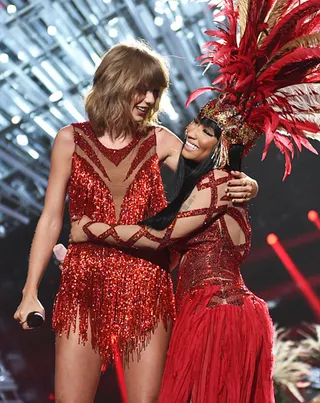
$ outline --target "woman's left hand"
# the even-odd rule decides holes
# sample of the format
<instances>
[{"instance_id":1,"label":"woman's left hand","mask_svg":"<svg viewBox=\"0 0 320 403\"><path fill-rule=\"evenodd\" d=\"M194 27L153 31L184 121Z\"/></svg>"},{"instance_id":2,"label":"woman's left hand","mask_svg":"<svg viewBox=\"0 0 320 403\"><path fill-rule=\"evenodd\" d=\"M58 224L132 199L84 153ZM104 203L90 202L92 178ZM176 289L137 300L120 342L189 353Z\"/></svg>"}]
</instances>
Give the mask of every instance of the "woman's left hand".
<instances>
[{"instance_id":1,"label":"woman's left hand","mask_svg":"<svg viewBox=\"0 0 320 403\"><path fill-rule=\"evenodd\" d=\"M243 203L249 201L257 195L258 191L258 185L256 181L248 176L244 173L237 171L231 171L232 176L233 175L234 179L230 180L227 185L226 194L232 201L234 203Z\"/></svg>"},{"instance_id":2,"label":"woman's left hand","mask_svg":"<svg viewBox=\"0 0 320 403\"><path fill-rule=\"evenodd\" d=\"M69 236L69 243L78 243L85 242L89 241L87 236L83 230L83 226L87 223L91 221L92 221L89 217L84 215L80 220L76 217L72 217L71 228Z\"/></svg>"}]
</instances>

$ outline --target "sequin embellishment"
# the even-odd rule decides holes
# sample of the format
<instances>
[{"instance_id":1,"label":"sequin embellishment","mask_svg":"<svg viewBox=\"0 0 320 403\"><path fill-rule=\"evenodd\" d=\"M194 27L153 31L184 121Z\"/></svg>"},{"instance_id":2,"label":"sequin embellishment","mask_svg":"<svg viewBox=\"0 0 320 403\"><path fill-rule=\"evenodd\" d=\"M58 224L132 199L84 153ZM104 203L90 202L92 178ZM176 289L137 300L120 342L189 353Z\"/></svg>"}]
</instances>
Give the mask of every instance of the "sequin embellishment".
<instances>
[{"instance_id":1,"label":"sequin embellishment","mask_svg":"<svg viewBox=\"0 0 320 403\"><path fill-rule=\"evenodd\" d=\"M77 318L79 322L79 342L84 343L91 338L92 347L100 353L103 362L106 366L113 359L112 336L118 340L120 352L128 363L131 354L140 352L147 343L153 331L161 319L166 326L168 321L173 321L175 316L173 289L168 269L167 254L163 252L151 253L147 251L136 253L129 253L102 244L90 242L70 245L64 262L60 288L56 298L53 319L53 327L58 334L76 331ZM111 153L95 138L89 122L74 124L75 150L69 187L69 207L70 217L87 215L94 221L108 222L112 224L134 224L155 213L165 206L166 202L155 145L155 134L153 128L144 136L137 136L123 152ZM151 146L140 151L145 141ZM88 325L92 331L88 336ZM128 178L128 171L131 167L131 174Z\"/></svg>"}]
</instances>

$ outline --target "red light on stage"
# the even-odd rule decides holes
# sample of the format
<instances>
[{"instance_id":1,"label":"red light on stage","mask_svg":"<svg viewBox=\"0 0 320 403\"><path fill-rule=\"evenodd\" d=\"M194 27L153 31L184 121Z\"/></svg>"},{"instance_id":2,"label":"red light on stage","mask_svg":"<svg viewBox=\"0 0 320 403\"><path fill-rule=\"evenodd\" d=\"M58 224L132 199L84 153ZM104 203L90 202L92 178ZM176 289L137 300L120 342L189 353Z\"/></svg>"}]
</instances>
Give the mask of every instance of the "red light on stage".
<instances>
[{"instance_id":1,"label":"red light on stage","mask_svg":"<svg viewBox=\"0 0 320 403\"><path fill-rule=\"evenodd\" d=\"M289 274L295 282L296 285L300 290L308 302L316 317L319 322L320 320L320 301L317 295L314 291L306 278L305 278L286 251L276 235L274 234L269 234L267 238L267 243L272 247L274 251L282 262Z\"/></svg>"},{"instance_id":2,"label":"red light on stage","mask_svg":"<svg viewBox=\"0 0 320 403\"><path fill-rule=\"evenodd\" d=\"M316 221L318 217L318 213L316 211L312 210L311 209L308 213L308 219L313 222L315 222Z\"/></svg>"},{"instance_id":3,"label":"red light on stage","mask_svg":"<svg viewBox=\"0 0 320 403\"><path fill-rule=\"evenodd\" d=\"M316 227L320 230L320 219L318 213L314 210L310 210L308 213L308 219L312 222L313 222Z\"/></svg>"},{"instance_id":4,"label":"red light on stage","mask_svg":"<svg viewBox=\"0 0 320 403\"><path fill-rule=\"evenodd\" d=\"M50 393L48 397L50 401L54 401L55 399L55 395L52 393Z\"/></svg>"},{"instance_id":5,"label":"red light on stage","mask_svg":"<svg viewBox=\"0 0 320 403\"><path fill-rule=\"evenodd\" d=\"M278 241L278 237L274 234L269 234L267 237L267 242L269 245L273 245L277 243Z\"/></svg>"}]
</instances>

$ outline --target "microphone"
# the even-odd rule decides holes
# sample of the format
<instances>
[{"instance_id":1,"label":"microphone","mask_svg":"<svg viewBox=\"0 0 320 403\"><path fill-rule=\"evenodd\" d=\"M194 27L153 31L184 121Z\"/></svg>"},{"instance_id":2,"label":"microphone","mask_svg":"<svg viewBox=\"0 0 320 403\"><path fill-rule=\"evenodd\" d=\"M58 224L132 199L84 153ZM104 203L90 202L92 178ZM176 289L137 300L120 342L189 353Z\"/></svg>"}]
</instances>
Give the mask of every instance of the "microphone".
<instances>
[{"instance_id":1,"label":"microphone","mask_svg":"<svg viewBox=\"0 0 320 403\"><path fill-rule=\"evenodd\" d=\"M26 318L26 322L29 328L37 328L41 326L44 322L44 318L42 314L40 312L34 311L28 314ZM53 251L57 260L61 263L63 263L67 250L62 244L57 244L53 249Z\"/></svg>"},{"instance_id":2,"label":"microphone","mask_svg":"<svg viewBox=\"0 0 320 403\"><path fill-rule=\"evenodd\" d=\"M26 322L29 328L37 328L41 326L44 322L44 318L42 314L40 312L34 311L32 312L31 312L27 315Z\"/></svg>"},{"instance_id":3,"label":"microphone","mask_svg":"<svg viewBox=\"0 0 320 403\"><path fill-rule=\"evenodd\" d=\"M67 250L64 246L63 244L58 244L54 246L53 251L56 258L59 262L59 263L63 263Z\"/></svg>"}]
</instances>

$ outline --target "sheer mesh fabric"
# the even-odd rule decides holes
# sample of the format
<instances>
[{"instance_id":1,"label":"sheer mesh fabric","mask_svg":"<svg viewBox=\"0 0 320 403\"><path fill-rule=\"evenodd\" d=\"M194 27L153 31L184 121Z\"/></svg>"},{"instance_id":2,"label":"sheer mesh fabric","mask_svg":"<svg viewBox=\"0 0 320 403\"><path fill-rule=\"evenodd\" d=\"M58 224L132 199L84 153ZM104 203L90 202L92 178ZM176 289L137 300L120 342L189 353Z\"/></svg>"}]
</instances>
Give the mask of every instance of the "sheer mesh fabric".
<instances>
[{"instance_id":1,"label":"sheer mesh fabric","mask_svg":"<svg viewBox=\"0 0 320 403\"><path fill-rule=\"evenodd\" d=\"M139 179L136 175L138 174L143 175L146 168L157 160L157 156L155 152L156 140L153 128L148 135L138 135L125 147L118 150L113 150L104 146L97 137L92 134L90 126L80 126L74 125L75 131L75 139L76 145L74 155L74 159L83 159L89 164L93 172L104 182L106 191L105 199L109 201L109 207L114 210L114 222L122 221L127 222L126 215L130 215L131 223L133 210L128 213L128 206L131 205L129 198L135 190L135 186ZM156 192L154 198L148 201L146 206L148 211L146 215L154 214L159 208L159 201L162 206L164 201L159 199Z\"/></svg>"},{"instance_id":2,"label":"sheer mesh fabric","mask_svg":"<svg viewBox=\"0 0 320 403\"><path fill-rule=\"evenodd\" d=\"M87 224L86 232L94 237L114 245L137 248L161 249L167 246L175 247L183 256L179 267L180 279L177 294L177 306L187 292L209 285L219 285L219 291L213 296L208 305L210 307L223 304L242 304L243 297L249 293L242 280L239 267L249 249L250 241L250 228L246 208L242 206L234 206L225 195L227 183L230 178L230 174L223 170L214 170L200 181L182 207L173 223L165 231L157 231L144 226L132 225L128 226L116 225L110 225L92 222Z\"/></svg>"},{"instance_id":3,"label":"sheer mesh fabric","mask_svg":"<svg viewBox=\"0 0 320 403\"><path fill-rule=\"evenodd\" d=\"M135 248L145 248L160 249L191 236L191 234L196 233L203 227L211 225L219 219L219 227L220 231L225 230L233 246L238 248L241 254L243 253L246 245L246 238L242 227L246 225L245 213L243 207L235 207L225 195L227 183L230 178L229 174L222 170L215 170L201 181L194 189L189 197L182 206L177 216L171 225L166 229L162 231L154 230L145 226L133 225L128 226L104 224L92 222L88 223L86 227L90 228L91 236L100 238L111 244L121 246L127 246Z\"/></svg>"},{"instance_id":4,"label":"sheer mesh fabric","mask_svg":"<svg viewBox=\"0 0 320 403\"><path fill-rule=\"evenodd\" d=\"M170 342L159 402L164 403L236 403L274 403L272 381L272 326L266 304L247 289L240 274L240 266L249 251L251 231L245 205L233 206L224 196L226 182L232 177L223 171L216 170L202 180L194 194L195 199L188 202L171 230L170 245L183 255L180 263L178 285L176 295L177 317ZM188 233L189 225L193 227L192 232ZM173 239L175 234L181 238Z\"/></svg>"},{"instance_id":5,"label":"sheer mesh fabric","mask_svg":"<svg viewBox=\"0 0 320 403\"><path fill-rule=\"evenodd\" d=\"M196 187L169 228L163 231L156 231L140 225L110 225L97 222L88 222L86 230L90 236L113 245L156 250L170 246L182 255L179 267L179 277L176 297L177 317L170 343L159 401L165 403L218 403L222 402L231 403L269 403L273 402L272 373L272 327L266 304L249 291L243 281L240 271L240 266L249 251L251 233L246 206L234 206L225 196L226 185L231 176L224 170L214 170L204 177Z\"/></svg>"},{"instance_id":6,"label":"sheer mesh fabric","mask_svg":"<svg viewBox=\"0 0 320 403\"><path fill-rule=\"evenodd\" d=\"M168 257L166 251L155 252L146 250L136 251L123 250L97 242L86 242L69 245L63 266L60 288L56 298L52 325L58 334L68 334L72 331L79 333L79 342L86 343L89 338L94 350L99 351L103 363L107 365L114 358L112 346L116 339L121 354L127 364L133 355L137 357L148 344L156 328L161 320L165 328L175 318L175 309L172 283L168 269ZM134 224L162 209L167 204L159 168L159 162L156 150L156 137L154 127L145 134L137 134L129 144L119 150L113 150L104 146L93 132L90 122L73 124L75 148L69 185L69 209L70 217L81 217L85 215L96 221L117 224ZM75 326L79 319L79 329ZM91 337L87 336L90 327Z\"/></svg>"}]
</instances>

